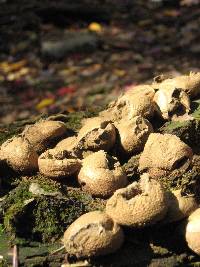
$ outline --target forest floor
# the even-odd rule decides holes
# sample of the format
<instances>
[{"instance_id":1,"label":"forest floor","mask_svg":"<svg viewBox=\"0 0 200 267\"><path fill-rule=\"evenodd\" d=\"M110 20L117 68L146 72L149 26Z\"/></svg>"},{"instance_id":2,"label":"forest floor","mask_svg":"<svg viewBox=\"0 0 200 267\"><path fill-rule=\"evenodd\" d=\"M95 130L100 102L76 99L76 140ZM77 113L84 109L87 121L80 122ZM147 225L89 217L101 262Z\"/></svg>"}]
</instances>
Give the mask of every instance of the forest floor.
<instances>
[{"instance_id":1,"label":"forest floor","mask_svg":"<svg viewBox=\"0 0 200 267\"><path fill-rule=\"evenodd\" d=\"M53 14L53 6L35 13L30 13L30 20L28 13L19 19L13 15L14 22L2 28L1 35L4 39L0 46L2 51L0 58L0 124L9 124L17 120L25 120L34 117L62 112L67 113L79 110L95 109L105 105L131 86L139 84L152 82L153 77L162 74L173 76L191 71L200 71L200 34L199 30L200 20L200 5L163 5L162 3L138 1L138 4L132 4L128 0L127 3L117 8L109 5L102 10L97 4L94 9L86 7L87 11L80 9L78 13L75 7L71 15L67 6L58 8Z\"/></svg>"}]
</instances>

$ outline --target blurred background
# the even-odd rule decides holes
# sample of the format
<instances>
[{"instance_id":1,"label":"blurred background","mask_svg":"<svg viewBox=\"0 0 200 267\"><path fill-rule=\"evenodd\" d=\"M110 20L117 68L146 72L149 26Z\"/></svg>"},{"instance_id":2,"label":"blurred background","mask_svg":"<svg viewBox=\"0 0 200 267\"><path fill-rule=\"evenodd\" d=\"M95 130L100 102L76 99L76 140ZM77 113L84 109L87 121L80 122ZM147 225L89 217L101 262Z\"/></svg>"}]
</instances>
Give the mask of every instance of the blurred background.
<instances>
[{"instance_id":1,"label":"blurred background","mask_svg":"<svg viewBox=\"0 0 200 267\"><path fill-rule=\"evenodd\" d=\"M63 0L45 0L41 1L35 0L0 0L0 124L9 124L17 120L26 120L34 117L59 113L67 114L76 111L85 110L92 111L103 107L129 88L141 83L151 83L154 77L161 74L165 74L171 77L191 71L200 71L200 0L168 0L162 1L154 0L92 0L71 1Z\"/></svg>"}]
</instances>

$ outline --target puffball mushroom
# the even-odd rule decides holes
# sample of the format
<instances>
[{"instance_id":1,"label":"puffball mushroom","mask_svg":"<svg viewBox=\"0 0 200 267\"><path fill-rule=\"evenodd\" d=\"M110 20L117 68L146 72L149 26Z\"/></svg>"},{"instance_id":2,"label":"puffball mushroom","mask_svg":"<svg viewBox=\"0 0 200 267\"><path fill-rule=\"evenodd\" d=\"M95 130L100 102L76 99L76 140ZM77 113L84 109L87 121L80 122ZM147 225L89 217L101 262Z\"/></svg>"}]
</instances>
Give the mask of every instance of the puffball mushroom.
<instances>
[{"instance_id":1,"label":"puffball mushroom","mask_svg":"<svg viewBox=\"0 0 200 267\"><path fill-rule=\"evenodd\" d=\"M100 211L94 211L85 214L81 216L68 227L64 234L63 242L67 252L72 255L74 255L77 257L87 257L103 255L109 254L114 252L118 250L121 246L124 240L124 235L122 230L119 225L115 222L106 214Z\"/></svg>"},{"instance_id":2,"label":"puffball mushroom","mask_svg":"<svg viewBox=\"0 0 200 267\"><path fill-rule=\"evenodd\" d=\"M79 182L84 190L95 196L104 197L108 197L112 195L116 190L123 187L127 185L127 177L119 163L116 158L110 156L102 150L94 153L88 156L82 160L82 167L78 175Z\"/></svg>"},{"instance_id":3,"label":"puffball mushroom","mask_svg":"<svg viewBox=\"0 0 200 267\"><path fill-rule=\"evenodd\" d=\"M187 223L185 231L185 238L189 248L194 252L199 255L200 255L200 208L198 208L190 215L187 221Z\"/></svg>"},{"instance_id":4,"label":"puffball mushroom","mask_svg":"<svg viewBox=\"0 0 200 267\"><path fill-rule=\"evenodd\" d=\"M118 142L119 150L125 153L126 154L133 154L142 151L150 133L154 132L153 131L153 128L150 122L146 119L140 116L137 116L133 118L125 118L120 121L120 122L115 124L119 134L119 140Z\"/></svg>"},{"instance_id":5,"label":"puffball mushroom","mask_svg":"<svg viewBox=\"0 0 200 267\"><path fill-rule=\"evenodd\" d=\"M66 150L69 151L73 150L73 149L76 145L77 144L77 140L76 136L72 136L67 138L66 138L62 140L56 145L56 149Z\"/></svg>"},{"instance_id":6,"label":"puffball mushroom","mask_svg":"<svg viewBox=\"0 0 200 267\"><path fill-rule=\"evenodd\" d=\"M163 221L165 222L163 223L169 223L173 222L178 221L189 216L193 211L197 209L198 205L198 204L194 196L191 195L187 196L182 195L181 190L173 190L175 191L170 191L167 193L168 199L168 203L169 207L166 215Z\"/></svg>"},{"instance_id":7,"label":"puffball mushroom","mask_svg":"<svg viewBox=\"0 0 200 267\"><path fill-rule=\"evenodd\" d=\"M173 87L165 88L167 87L162 88L161 86L161 89L156 92L154 97L154 101L156 104L156 109L158 114L164 119L178 119L176 118L184 115L188 115L188 114L190 110L190 101L189 97L185 91L184 93L184 90L180 88Z\"/></svg>"},{"instance_id":8,"label":"puffball mushroom","mask_svg":"<svg viewBox=\"0 0 200 267\"><path fill-rule=\"evenodd\" d=\"M115 101L111 103L110 104L107 110L102 111L99 116L106 117L104 118L109 117L113 122L119 121L125 117L132 118L133 118L140 115L143 117L147 118L152 116L154 112L154 108L155 103L153 102L153 98L155 93L154 89L149 85L139 85L141 86L136 86L132 89L128 91L120 97Z\"/></svg>"},{"instance_id":9,"label":"puffball mushroom","mask_svg":"<svg viewBox=\"0 0 200 267\"><path fill-rule=\"evenodd\" d=\"M29 125L26 127L22 133L23 136L28 139L31 144L34 148L36 152L41 153L45 151L49 146L51 143L65 135L67 130L64 123L59 121L43 120L41 120L33 125Z\"/></svg>"},{"instance_id":10,"label":"puffball mushroom","mask_svg":"<svg viewBox=\"0 0 200 267\"><path fill-rule=\"evenodd\" d=\"M194 73L196 72L190 72L189 75L184 75L178 76L174 78L168 79L166 79L160 83L154 84L154 88L162 89L166 90L170 90L173 88L180 88L188 94L191 98L195 98L196 96L200 95L200 72Z\"/></svg>"},{"instance_id":11,"label":"puffball mushroom","mask_svg":"<svg viewBox=\"0 0 200 267\"><path fill-rule=\"evenodd\" d=\"M80 147L84 150L89 150L96 151L100 149L102 149L106 151L109 151L113 146L115 142L116 138L116 133L115 126L108 120L103 118L97 117L93 117L95 118L90 118L86 120L83 126L80 130L77 137L77 143L78 141Z\"/></svg>"},{"instance_id":12,"label":"puffball mushroom","mask_svg":"<svg viewBox=\"0 0 200 267\"><path fill-rule=\"evenodd\" d=\"M147 225L151 225L162 219L165 215L168 207L166 193L159 181L150 178L148 174L143 174L139 182L135 182L129 185L125 188L120 189L115 192L111 198L107 201L106 208L106 213L115 221L119 224L122 225L134 227L143 227Z\"/></svg>"},{"instance_id":13,"label":"puffball mushroom","mask_svg":"<svg viewBox=\"0 0 200 267\"><path fill-rule=\"evenodd\" d=\"M38 160L39 170L42 174L48 177L56 179L64 177L67 177L72 175L79 171L81 166L81 161L75 157L68 151L64 150L62 151L55 149L49 149L40 155Z\"/></svg>"},{"instance_id":14,"label":"puffball mushroom","mask_svg":"<svg viewBox=\"0 0 200 267\"><path fill-rule=\"evenodd\" d=\"M175 169L179 169L181 171L185 171L189 166L191 162L193 155L192 149L186 144L180 140L177 136L170 134L151 133L149 136L139 160L139 171L146 171L150 169L158 169L167 171L171 171Z\"/></svg>"},{"instance_id":15,"label":"puffball mushroom","mask_svg":"<svg viewBox=\"0 0 200 267\"><path fill-rule=\"evenodd\" d=\"M14 171L19 172L27 173L38 170L38 156L34 149L31 145L28 140L20 136L18 137L14 137L8 140L2 144L1 149L1 160L6 161L6 162Z\"/></svg>"}]
</instances>

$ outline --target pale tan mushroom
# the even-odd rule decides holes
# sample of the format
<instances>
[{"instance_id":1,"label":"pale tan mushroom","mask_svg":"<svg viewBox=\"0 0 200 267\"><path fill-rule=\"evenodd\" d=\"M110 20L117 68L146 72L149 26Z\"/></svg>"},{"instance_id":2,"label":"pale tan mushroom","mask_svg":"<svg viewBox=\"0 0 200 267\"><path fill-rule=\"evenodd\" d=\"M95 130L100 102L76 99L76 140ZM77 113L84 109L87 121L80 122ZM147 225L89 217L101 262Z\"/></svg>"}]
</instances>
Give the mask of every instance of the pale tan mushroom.
<instances>
[{"instance_id":1,"label":"pale tan mushroom","mask_svg":"<svg viewBox=\"0 0 200 267\"><path fill-rule=\"evenodd\" d=\"M143 150L145 144L148 138L149 134L153 132L153 128L150 122L146 119L140 116L137 116L133 118L125 118L120 121L120 122L115 124L119 134L118 147L118 149L126 154L132 154L137 153Z\"/></svg>"},{"instance_id":2,"label":"pale tan mushroom","mask_svg":"<svg viewBox=\"0 0 200 267\"><path fill-rule=\"evenodd\" d=\"M116 138L116 133L115 126L109 121L109 117L106 119L98 117L94 117L86 120L83 126L80 130L77 137L78 146L84 150L98 151L96 150L102 149L106 151L109 151L113 146L115 142Z\"/></svg>"},{"instance_id":3,"label":"pale tan mushroom","mask_svg":"<svg viewBox=\"0 0 200 267\"><path fill-rule=\"evenodd\" d=\"M77 257L86 257L104 255L112 253L118 250L121 246L124 240L123 232L119 225L116 224L109 216L104 213L100 211L94 211L85 214L80 217L70 225L64 234L63 242L68 253Z\"/></svg>"},{"instance_id":4,"label":"pale tan mushroom","mask_svg":"<svg viewBox=\"0 0 200 267\"><path fill-rule=\"evenodd\" d=\"M82 162L82 167L78 175L78 179L80 184L81 184L82 188L93 195L101 197L108 197L112 195L116 190L123 187L127 185L127 179L126 175L123 170L116 158L110 156L102 150L94 153L86 157Z\"/></svg>"},{"instance_id":5,"label":"pale tan mushroom","mask_svg":"<svg viewBox=\"0 0 200 267\"><path fill-rule=\"evenodd\" d=\"M135 182L131 184L125 188L117 190L113 195L107 202L106 209L106 213L115 221L119 224L134 227L143 227L147 225L151 225L162 219L165 215L168 207L166 193L161 184L161 183L151 178L150 178L148 174L143 174L139 182Z\"/></svg>"},{"instance_id":6,"label":"pale tan mushroom","mask_svg":"<svg viewBox=\"0 0 200 267\"><path fill-rule=\"evenodd\" d=\"M143 151L140 157L139 162L139 171L145 171L151 169L159 169L163 170L170 171L177 169L184 172L189 166L191 162L193 154L192 149L178 138L177 136L171 134L167 134L151 133L146 143Z\"/></svg>"},{"instance_id":7,"label":"pale tan mushroom","mask_svg":"<svg viewBox=\"0 0 200 267\"><path fill-rule=\"evenodd\" d=\"M57 144L55 148L58 150L64 150L71 151L75 148L77 144L77 140L76 136L73 136L66 138L62 140Z\"/></svg>"},{"instance_id":8,"label":"pale tan mushroom","mask_svg":"<svg viewBox=\"0 0 200 267\"><path fill-rule=\"evenodd\" d=\"M156 110L159 115L160 116L164 119L180 120L181 118L185 117L186 119L189 118L188 114L190 111L190 101L189 97L185 91L183 89L174 87L167 88L167 87L162 88L161 86L161 89L156 92L154 97L154 101L156 104Z\"/></svg>"},{"instance_id":9,"label":"pale tan mushroom","mask_svg":"<svg viewBox=\"0 0 200 267\"><path fill-rule=\"evenodd\" d=\"M189 248L194 252L199 255L200 255L200 208L198 208L190 215L187 221L187 223L185 231L185 235L186 241L188 245Z\"/></svg>"},{"instance_id":10,"label":"pale tan mushroom","mask_svg":"<svg viewBox=\"0 0 200 267\"><path fill-rule=\"evenodd\" d=\"M194 196L190 195L191 196L186 196L182 195L181 190L175 190L167 193L168 199L168 203L169 207L166 215L163 221L165 222L163 223L169 223L173 222L178 221L187 217L195 210L197 209L198 205L198 204Z\"/></svg>"},{"instance_id":11,"label":"pale tan mushroom","mask_svg":"<svg viewBox=\"0 0 200 267\"><path fill-rule=\"evenodd\" d=\"M48 177L57 179L59 178L71 176L79 171L81 166L81 161L75 157L68 151L64 150L50 149L41 154L38 160L39 170L42 174Z\"/></svg>"},{"instance_id":12,"label":"pale tan mushroom","mask_svg":"<svg viewBox=\"0 0 200 267\"><path fill-rule=\"evenodd\" d=\"M141 85L135 87L131 90L127 91L127 92L109 105L108 109L101 112L100 116L107 118L115 122L115 121L119 121L125 117L132 118L139 115L146 118L150 117L153 115L155 107L155 103L153 102L153 98L155 93L153 88L149 85Z\"/></svg>"},{"instance_id":13,"label":"pale tan mushroom","mask_svg":"<svg viewBox=\"0 0 200 267\"><path fill-rule=\"evenodd\" d=\"M22 134L24 137L28 139L31 144L34 148L36 152L41 153L47 149L51 144L51 143L65 135L67 131L65 124L63 122L57 121L46 120L42 120L32 125L30 125L25 128Z\"/></svg>"},{"instance_id":14,"label":"pale tan mushroom","mask_svg":"<svg viewBox=\"0 0 200 267\"><path fill-rule=\"evenodd\" d=\"M184 75L178 76L174 78L168 79L166 79L160 83L154 84L153 87L155 88L167 90L171 90L173 88L177 88L177 89L181 88L182 89L192 98L196 97L196 96L200 95L200 72L194 73L196 72L190 72L190 74L188 75Z\"/></svg>"},{"instance_id":15,"label":"pale tan mushroom","mask_svg":"<svg viewBox=\"0 0 200 267\"><path fill-rule=\"evenodd\" d=\"M19 136L20 137L14 137L8 140L2 144L1 149L1 160L6 161L7 164L15 171L19 172L28 173L34 171L38 169L38 156L34 149L30 144L28 140L24 138Z\"/></svg>"}]
</instances>

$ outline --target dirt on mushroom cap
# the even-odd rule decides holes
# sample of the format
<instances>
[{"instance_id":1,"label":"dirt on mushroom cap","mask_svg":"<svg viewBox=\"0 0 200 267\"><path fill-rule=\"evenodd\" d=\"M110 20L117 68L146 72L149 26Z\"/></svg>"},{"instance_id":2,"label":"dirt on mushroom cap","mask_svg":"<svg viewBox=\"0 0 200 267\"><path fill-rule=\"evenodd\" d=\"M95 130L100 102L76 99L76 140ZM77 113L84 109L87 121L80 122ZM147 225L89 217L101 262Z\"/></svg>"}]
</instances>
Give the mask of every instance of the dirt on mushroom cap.
<instances>
[{"instance_id":1,"label":"dirt on mushroom cap","mask_svg":"<svg viewBox=\"0 0 200 267\"><path fill-rule=\"evenodd\" d=\"M142 170L147 170L153 168L158 168L158 169L170 171L174 169L179 169L186 170L189 166L191 162L193 154L192 149L178 138L177 136L168 134L151 133L146 143L143 151L140 158L139 163L139 168L142 172Z\"/></svg>"},{"instance_id":2,"label":"dirt on mushroom cap","mask_svg":"<svg viewBox=\"0 0 200 267\"><path fill-rule=\"evenodd\" d=\"M80 184L81 184L83 189L96 196L107 197L111 195L118 189L123 187L127 185L127 179L126 175L123 170L116 158L109 156L105 151L101 150L94 153L85 158L82 162L82 167L78 175L78 179Z\"/></svg>"},{"instance_id":3,"label":"dirt on mushroom cap","mask_svg":"<svg viewBox=\"0 0 200 267\"><path fill-rule=\"evenodd\" d=\"M59 121L43 120L40 121L36 123L37 124L27 126L24 130L22 134L24 137L28 139L31 144L38 153L41 153L47 149L51 143L52 142L65 135L67 131L67 130L64 123Z\"/></svg>"},{"instance_id":4,"label":"dirt on mushroom cap","mask_svg":"<svg viewBox=\"0 0 200 267\"><path fill-rule=\"evenodd\" d=\"M38 158L39 171L44 175L51 178L58 178L67 177L75 173L80 169L81 165L81 161L75 157L70 154L71 153L65 150L61 151L60 151L56 149L50 149L40 155L39 160Z\"/></svg>"},{"instance_id":5,"label":"dirt on mushroom cap","mask_svg":"<svg viewBox=\"0 0 200 267\"><path fill-rule=\"evenodd\" d=\"M119 133L118 148L119 150L127 154L134 154L141 151L143 149L146 142L148 138L149 134L153 132L153 128L150 122L146 119L140 116L136 116L135 118L125 118L120 121L121 122L115 123L115 125Z\"/></svg>"},{"instance_id":6,"label":"dirt on mushroom cap","mask_svg":"<svg viewBox=\"0 0 200 267\"><path fill-rule=\"evenodd\" d=\"M86 120L83 126L80 130L77 137L77 141L82 148L82 149L96 151L100 149L104 149L106 151L110 150L113 146L115 142L116 138L116 131L114 126L110 121L110 120L98 117L93 117L95 118L90 118Z\"/></svg>"},{"instance_id":7,"label":"dirt on mushroom cap","mask_svg":"<svg viewBox=\"0 0 200 267\"><path fill-rule=\"evenodd\" d=\"M186 92L185 93L183 89L174 87L169 87L171 88L162 88L156 92L154 97L154 101L156 104L156 110L159 115L164 119L177 119L189 114L190 108L190 101L189 97Z\"/></svg>"},{"instance_id":8,"label":"dirt on mushroom cap","mask_svg":"<svg viewBox=\"0 0 200 267\"><path fill-rule=\"evenodd\" d=\"M165 216L168 206L167 200L166 193L162 186L160 182L150 178L148 174L144 174L141 178L139 182L135 182L131 184L125 188L117 190L113 195L107 202L106 208L106 212L113 220L122 225L134 227L145 227L143 226L154 224Z\"/></svg>"},{"instance_id":9,"label":"dirt on mushroom cap","mask_svg":"<svg viewBox=\"0 0 200 267\"><path fill-rule=\"evenodd\" d=\"M109 216L104 213L100 211L90 212L85 214L80 217L70 225L68 229L65 231L63 240L66 250L70 254L75 255L78 257L85 257L103 255L109 254L114 252L120 248L123 242L124 238L123 232L119 225L116 224Z\"/></svg>"},{"instance_id":10,"label":"dirt on mushroom cap","mask_svg":"<svg viewBox=\"0 0 200 267\"><path fill-rule=\"evenodd\" d=\"M19 172L28 173L34 171L38 169L38 156L34 149L29 142L29 141L24 138L19 136L20 137L14 137L10 139L9 138L6 142L2 144L1 149L1 160L5 160L10 167L15 171Z\"/></svg>"}]
</instances>

